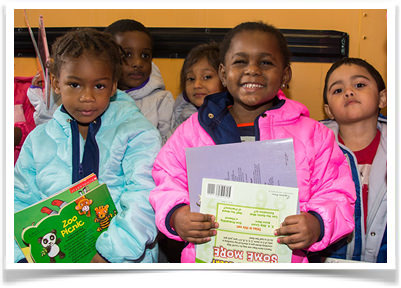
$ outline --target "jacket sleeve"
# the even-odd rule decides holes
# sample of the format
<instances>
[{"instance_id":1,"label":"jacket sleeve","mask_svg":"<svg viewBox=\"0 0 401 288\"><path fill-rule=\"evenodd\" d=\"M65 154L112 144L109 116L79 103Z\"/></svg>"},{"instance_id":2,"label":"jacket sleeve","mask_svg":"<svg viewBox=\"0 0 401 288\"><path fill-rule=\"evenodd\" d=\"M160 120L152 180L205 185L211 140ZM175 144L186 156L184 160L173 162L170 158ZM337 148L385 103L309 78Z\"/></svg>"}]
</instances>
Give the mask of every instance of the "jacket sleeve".
<instances>
[{"instance_id":1,"label":"jacket sleeve","mask_svg":"<svg viewBox=\"0 0 401 288\"><path fill-rule=\"evenodd\" d=\"M44 96L42 88L35 86L30 86L27 91L27 95L32 105L33 105L35 110L33 116L36 125L38 125L46 122L52 119L55 110L57 109L58 105L57 103L51 103L51 107L47 110L46 104L43 100ZM52 97L55 98L55 96L53 90L52 91Z\"/></svg>"},{"instance_id":2,"label":"jacket sleeve","mask_svg":"<svg viewBox=\"0 0 401 288\"><path fill-rule=\"evenodd\" d=\"M301 211L309 211L313 213L317 213L323 221L324 230L322 239L310 246L308 250L312 252L321 250L346 235L352 232L354 228L354 220L353 216L356 197L355 187L352 179L351 172L346 159L336 142L333 132L318 122L314 135L316 135L314 141L315 157L311 164L313 166L310 181L310 198L300 201L301 207Z\"/></svg>"},{"instance_id":3,"label":"jacket sleeve","mask_svg":"<svg viewBox=\"0 0 401 288\"><path fill-rule=\"evenodd\" d=\"M149 192L155 187L151 172L154 160L160 148L161 142L158 131L153 127L141 132L129 140L125 155L122 161L122 167L124 175L124 189L121 195L120 204L122 210L113 218L107 231L101 234L96 243L96 248L99 253L110 262L141 262L145 256L146 250L146 246L153 243L157 234L154 217L154 212L149 202Z\"/></svg>"},{"instance_id":4,"label":"jacket sleeve","mask_svg":"<svg viewBox=\"0 0 401 288\"><path fill-rule=\"evenodd\" d=\"M192 129L189 122L185 122L180 126L177 129L162 148L155 161L152 173L156 186L150 193L150 201L155 211L156 224L159 230L169 238L179 241L183 241L169 224L170 216L175 209L183 205L189 205L189 200L185 154L185 147L191 147L190 142L185 139L184 134L185 127L190 127L186 129Z\"/></svg>"},{"instance_id":5,"label":"jacket sleeve","mask_svg":"<svg viewBox=\"0 0 401 288\"><path fill-rule=\"evenodd\" d=\"M23 146L19 157L14 168L14 212L17 212L41 200L40 196L41 194L37 185L36 178L36 170L34 166L34 160L31 145L30 137L29 135ZM22 252L17 243L14 240L14 261L17 262L25 257Z\"/></svg>"},{"instance_id":6,"label":"jacket sleeve","mask_svg":"<svg viewBox=\"0 0 401 288\"><path fill-rule=\"evenodd\" d=\"M167 139L170 135L170 131L173 111L174 101L174 99L172 95L169 91L164 90L158 93L163 93L157 107L158 119L158 123L157 127L161 135L162 139L162 144L164 144L167 140Z\"/></svg>"}]
</instances>

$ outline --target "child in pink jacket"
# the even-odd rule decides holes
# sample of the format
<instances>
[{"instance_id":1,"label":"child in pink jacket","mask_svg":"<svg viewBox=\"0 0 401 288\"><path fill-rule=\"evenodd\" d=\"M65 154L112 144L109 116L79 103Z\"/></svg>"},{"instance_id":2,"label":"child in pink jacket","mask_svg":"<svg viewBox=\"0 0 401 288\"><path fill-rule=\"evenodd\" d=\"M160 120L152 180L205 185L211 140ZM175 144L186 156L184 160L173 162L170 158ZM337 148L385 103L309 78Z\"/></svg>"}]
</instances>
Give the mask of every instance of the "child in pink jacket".
<instances>
[{"instance_id":1,"label":"child in pink jacket","mask_svg":"<svg viewBox=\"0 0 401 288\"><path fill-rule=\"evenodd\" d=\"M355 191L347 161L336 143L334 134L320 123L309 118L309 113L304 105L286 98L280 88L285 88L291 79L290 54L284 37L275 27L259 22L247 22L239 25L228 33L221 45L219 75L228 91L207 96L199 110L180 126L161 150L154 164L153 177L157 186L150 194L150 201L155 211L157 228L169 238L188 242L181 255L181 262L195 262L195 245L207 242L215 235L218 226L213 215L190 212L185 153L185 148L249 141L289 138L293 139L294 145L300 208L301 214L288 216L276 231L277 241L293 250L292 262L308 262L307 257L309 252L319 251L351 232L354 227L353 217L355 198Z\"/></svg>"},{"instance_id":2,"label":"child in pink jacket","mask_svg":"<svg viewBox=\"0 0 401 288\"><path fill-rule=\"evenodd\" d=\"M31 84L33 77L15 77L14 80L14 166L18 158L21 148L27 136L36 126L33 118L34 108L29 100L27 96L27 91Z\"/></svg>"}]
</instances>

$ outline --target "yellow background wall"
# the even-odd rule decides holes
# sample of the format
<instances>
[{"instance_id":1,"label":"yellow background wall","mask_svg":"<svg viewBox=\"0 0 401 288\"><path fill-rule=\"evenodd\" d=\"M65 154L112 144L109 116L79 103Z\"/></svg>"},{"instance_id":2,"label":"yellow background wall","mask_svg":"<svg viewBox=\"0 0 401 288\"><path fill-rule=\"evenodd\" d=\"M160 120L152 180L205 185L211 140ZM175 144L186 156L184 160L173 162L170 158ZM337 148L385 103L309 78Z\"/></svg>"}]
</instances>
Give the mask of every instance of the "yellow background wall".
<instances>
[{"instance_id":1,"label":"yellow background wall","mask_svg":"<svg viewBox=\"0 0 401 288\"><path fill-rule=\"evenodd\" d=\"M148 27L195 27L218 28L231 28L244 21L263 21L282 29L303 29L336 30L348 33L350 37L349 50L349 56L363 58L373 65L381 74L387 84L387 35L386 10L382 9L312 9L282 9L256 10L236 9L230 10L176 9L172 10L156 9L131 10L127 9L97 9L91 10L61 9L28 9L27 13L29 22L32 27L37 27L39 15L44 16L45 27L98 27L107 26L118 19L129 18L139 21ZM290 83L290 87L286 92L287 96L305 104L311 112L311 117L317 120L324 119L322 93L325 75L332 63L308 63L292 62L293 77ZM183 59L154 59L155 64L159 66L166 85L166 89L172 92L175 98L179 93L179 74ZM35 74L37 70L35 58L14 58L14 76L30 76ZM15 27L26 27L23 10L19 9L14 12L14 21Z\"/></svg>"}]
</instances>

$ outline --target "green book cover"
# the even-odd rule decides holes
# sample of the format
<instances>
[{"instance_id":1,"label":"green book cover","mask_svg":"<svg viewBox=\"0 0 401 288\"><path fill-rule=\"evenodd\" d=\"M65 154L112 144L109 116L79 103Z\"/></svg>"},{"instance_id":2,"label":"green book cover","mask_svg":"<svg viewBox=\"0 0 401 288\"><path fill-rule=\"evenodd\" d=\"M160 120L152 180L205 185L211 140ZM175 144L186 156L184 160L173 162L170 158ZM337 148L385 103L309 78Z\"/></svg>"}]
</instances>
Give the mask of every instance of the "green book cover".
<instances>
[{"instance_id":1,"label":"green book cover","mask_svg":"<svg viewBox=\"0 0 401 288\"><path fill-rule=\"evenodd\" d=\"M94 245L95 241L102 231L96 231L100 224L104 226L111 221L110 214L115 215L116 209L107 188L106 184L100 185L95 174L91 174L78 182L46 199L15 213L14 218L14 233L15 239L29 262L89 262L90 255L84 253L87 257L76 256L72 257L68 256L54 257L44 256L38 257L36 250L38 245L40 245L41 252L47 249L37 239L32 244L32 237L42 237L43 243L50 240L50 238L57 237L56 242L65 242L60 246L72 246L75 250L76 242L86 234L93 234L94 239L88 241L92 244L93 256L96 252ZM95 208L109 220L95 220L97 216ZM102 212L101 205L104 208L108 207L108 213ZM91 232L96 226L95 233ZM53 255L55 250L49 254ZM47 241L45 237L50 237ZM90 239L86 237L86 242ZM55 243L49 242L53 246ZM72 250L68 247L64 249ZM74 243L70 243L73 239Z\"/></svg>"}]
</instances>

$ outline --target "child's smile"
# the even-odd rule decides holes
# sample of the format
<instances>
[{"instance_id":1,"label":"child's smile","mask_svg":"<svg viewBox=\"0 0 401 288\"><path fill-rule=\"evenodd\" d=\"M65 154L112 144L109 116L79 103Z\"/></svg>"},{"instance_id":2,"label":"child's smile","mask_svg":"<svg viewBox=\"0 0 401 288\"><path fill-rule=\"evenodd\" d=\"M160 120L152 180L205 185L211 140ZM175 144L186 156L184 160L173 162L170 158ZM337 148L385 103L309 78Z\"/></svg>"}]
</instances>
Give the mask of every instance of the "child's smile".
<instances>
[{"instance_id":1,"label":"child's smile","mask_svg":"<svg viewBox=\"0 0 401 288\"><path fill-rule=\"evenodd\" d=\"M261 113L271 107L271 102L284 82L289 80L289 67L285 67L282 54L279 48L277 39L271 34L267 32L255 31L245 31L239 33L232 38L230 47L226 54L224 63L220 67L220 73L223 83L226 83L228 90L234 99L233 109L235 109L235 102L249 110L255 110Z\"/></svg>"}]
</instances>

